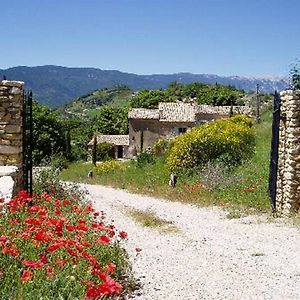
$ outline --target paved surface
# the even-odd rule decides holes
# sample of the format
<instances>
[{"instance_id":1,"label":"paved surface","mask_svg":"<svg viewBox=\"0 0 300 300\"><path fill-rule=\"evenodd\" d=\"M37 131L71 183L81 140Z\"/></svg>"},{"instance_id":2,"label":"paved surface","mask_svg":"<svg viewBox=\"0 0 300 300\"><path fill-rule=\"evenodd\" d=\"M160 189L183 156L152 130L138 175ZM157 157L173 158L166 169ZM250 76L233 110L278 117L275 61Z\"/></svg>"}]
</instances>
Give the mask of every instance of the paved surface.
<instances>
[{"instance_id":1,"label":"paved surface","mask_svg":"<svg viewBox=\"0 0 300 300\"><path fill-rule=\"evenodd\" d=\"M142 289L132 298L142 300L171 299L300 299L300 233L298 229L279 221L268 223L265 217L248 217L230 220L226 218L226 212L217 208L199 208L195 206L132 194L125 191L99 186L85 185L89 192L96 208L105 211L109 219L113 219L117 228L128 231L128 239L126 247L133 265L133 271L142 284ZM161 232L157 229L143 227L130 218L127 212L130 208L152 212L176 226L180 230L176 233ZM136 246L143 249L137 256L135 251Z\"/></svg>"}]
</instances>

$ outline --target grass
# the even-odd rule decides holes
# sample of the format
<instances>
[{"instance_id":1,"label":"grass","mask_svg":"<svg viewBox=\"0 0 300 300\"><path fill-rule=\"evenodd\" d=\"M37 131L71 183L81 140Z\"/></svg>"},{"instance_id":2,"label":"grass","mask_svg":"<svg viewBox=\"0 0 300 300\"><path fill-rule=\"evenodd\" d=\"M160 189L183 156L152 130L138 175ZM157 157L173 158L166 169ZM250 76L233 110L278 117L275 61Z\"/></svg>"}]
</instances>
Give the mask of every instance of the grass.
<instances>
[{"instance_id":1,"label":"grass","mask_svg":"<svg viewBox=\"0 0 300 300\"><path fill-rule=\"evenodd\" d=\"M242 213L229 215L229 218L236 218L241 215L245 214L270 211L270 208L267 189L268 187L269 159L271 135L271 128L272 112L266 112L262 117L261 123L255 125L256 145L256 149L254 155L235 169L229 174L222 174L222 180L227 184L215 184L213 188L208 189L202 184L200 176L196 172L192 173L180 174L178 179L178 183L175 189L168 187L169 173L166 167L164 157L158 157L154 163L140 167L135 161L125 162L126 170L119 170L95 176L94 178L87 178L88 171L92 169L92 164L79 162L73 163L65 170L61 174L61 179L71 181L82 182L94 184L108 185L114 187L126 189L132 192L147 194L176 201L191 203L203 206L212 205L216 205L227 208L233 212L236 208Z\"/></svg>"},{"instance_id":2,"label":"grass","mask_svg":"<svg viewBox=\"0 0 300 300\"><path fill-rule=\"evenodd\" d=\"M143 211L135 209L130 209L128 213L130 217L131 217L137 222L141 224L142 226L147 227L156 228L163 232L170 233L175 233L179 231L176 227L171 225L171 223L163 219L156 216L153 212L149 211Z\"/></svg>"}]
</instances>

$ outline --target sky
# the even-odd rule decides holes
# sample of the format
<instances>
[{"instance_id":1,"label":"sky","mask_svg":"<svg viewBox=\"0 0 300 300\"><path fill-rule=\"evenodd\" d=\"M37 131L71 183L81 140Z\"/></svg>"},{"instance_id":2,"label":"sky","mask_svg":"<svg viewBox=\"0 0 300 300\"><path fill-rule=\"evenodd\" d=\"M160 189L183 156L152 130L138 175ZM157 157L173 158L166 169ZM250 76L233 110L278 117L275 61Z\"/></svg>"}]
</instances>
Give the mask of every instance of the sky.
<instances>
[{"instance_id":1,"label":"sky","mask_svg":"<svg viewBox=\"0 0 300 300\"><path fill-rule=\"evenodd\" d=\"M259 77L288 75L290 65L300 58L300 0L294 0L9 0L0 0L0 44L0 69L18 66L57 65L73 67L92 67L141 74L165 74L183 72L206 74L249 76Z\"/></svg>"}]
</instances>

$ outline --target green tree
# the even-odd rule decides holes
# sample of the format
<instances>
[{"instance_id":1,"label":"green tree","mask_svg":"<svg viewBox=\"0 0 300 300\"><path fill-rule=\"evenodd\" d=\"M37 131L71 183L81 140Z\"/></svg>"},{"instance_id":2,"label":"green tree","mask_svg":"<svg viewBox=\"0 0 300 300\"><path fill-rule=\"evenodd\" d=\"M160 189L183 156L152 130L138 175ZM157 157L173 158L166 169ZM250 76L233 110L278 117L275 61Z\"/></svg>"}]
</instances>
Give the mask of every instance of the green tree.
<instances>
[{"instance_id":1,"label":"green tree","mask_svg":"<svg viewBox=\"0 0 300 300\"><path fill-rule=\"evenodd\" d=\"M128 110L127 108L123 108L110 106L102 106L99 113L94 119L93 122L93 131L96 131L103 134L127 134L128 132Z\"/></svg>"},{"instance_id":2,"label":"green tree","mask_svg":"<svg viewBox=\"0 0 300 300\"><path fill-rule=\"evenodd\" d=\"M163 90L141 90L138 95L133 98L132 99L130 105L134 108L151 108L149 109L157 108L159 103L161 102L165 102L172 101L169 97L168 92Z\"/></svg>"},{"instance_id":3,"label":"green tree","mask_svg":"<svg viewBox=\"0 0 300 300\"><path fill-rule=\"evenodd\" d=\"M65 129L64 124L60 117L55 113L47 107L38 103L34 101L33 104L33 160L34 164L39 164L43 158L49 158L55 154L64 154L66 148L65 133Z\"/></svg>"}]
</instances>

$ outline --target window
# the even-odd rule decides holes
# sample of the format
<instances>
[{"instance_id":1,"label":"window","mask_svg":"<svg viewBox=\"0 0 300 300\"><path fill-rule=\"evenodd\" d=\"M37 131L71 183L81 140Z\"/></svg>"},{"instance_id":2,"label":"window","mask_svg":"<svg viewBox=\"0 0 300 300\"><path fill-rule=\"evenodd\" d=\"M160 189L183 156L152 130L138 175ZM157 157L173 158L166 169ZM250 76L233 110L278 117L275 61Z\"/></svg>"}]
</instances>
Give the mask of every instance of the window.
<instances>
[{"instance_id":1,"label":"window","mask_svg":"<svg viewBox=\"0 0 300 300\"><path fill-rule=\"evenodd\" d=\"M181 134L185 133L187 130L187 128L185 127L179 127L178 129L178 133Z\"/></svg>"}]
</instances>

